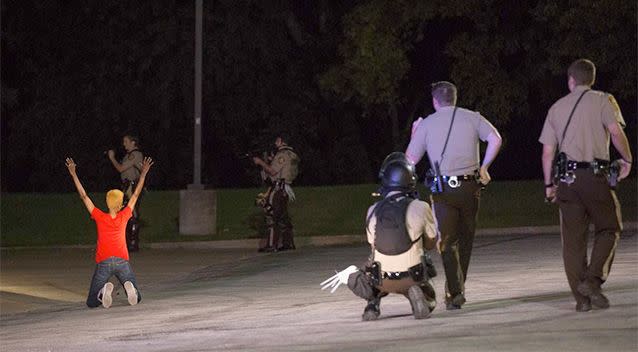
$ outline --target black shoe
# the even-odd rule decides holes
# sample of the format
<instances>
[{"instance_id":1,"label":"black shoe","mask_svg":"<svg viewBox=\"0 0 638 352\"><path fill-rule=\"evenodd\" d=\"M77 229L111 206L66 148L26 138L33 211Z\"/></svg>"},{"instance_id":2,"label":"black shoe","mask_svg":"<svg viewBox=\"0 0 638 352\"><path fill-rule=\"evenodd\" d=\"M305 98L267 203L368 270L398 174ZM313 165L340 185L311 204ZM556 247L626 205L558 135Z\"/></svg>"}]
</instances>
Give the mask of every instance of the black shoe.
<instances>
[{"instance_id":1,"label":"black shoe","mask_svg":"<svg viewBox=\"0 0 638 352\"><path fill-rule=\"evenodd\" d=\"M374 300L369 300L367 305L365 309L364 310L362 317L362 321L372 321L377 320L380 314L380 307L379 309L380 300L378 299L372 299Z\"/></svg>"},{"instance_id":2,"label":"black shoe","mask_svg":"<svg viewBox=\"0 0 638 352\"><path fill-rule=\"evenodd\" d=\"M575 309L578 312L587 312L591 310L592 308L592 306L590 302L588 301L577 302Z\"/></svg>"},{"instance_id":3,"label":"black shoe","mask_svg":"<svg viewBox=\"0 0 638 352\"><path fill-rule=\"evenodd\" d=\"M456 310L461 309L462 305L467 301L462 293L456 295L452 298L446 300L446 310Z\"/></svg>"},{"instance_id":4,"label":"black shoe","mask_svg":"<svg viewBox=\"0 0 638 352\"><path fill-rule=\"evenodd\" d=\"M412 285L408 290L408 298L410 302L412 308L412 312L415 319L424 319L429 317L431 311L426 300L425 296L421 287L417 285Z\"/></svg>"},{"instance_id":5,"label":"black shoe","mask_svg":"<svg viewBox=\"0 0 638 352\"><path fill-rule=\"evenodd\" d=\"M589 298L592 306L593 306L599 309L605 309L609 308L610 304L608 298L600 291L602 291L600 287L595 287L588 282L584 281L578 285L577 290L579 293Z\"/></svg>"}]
</instances>

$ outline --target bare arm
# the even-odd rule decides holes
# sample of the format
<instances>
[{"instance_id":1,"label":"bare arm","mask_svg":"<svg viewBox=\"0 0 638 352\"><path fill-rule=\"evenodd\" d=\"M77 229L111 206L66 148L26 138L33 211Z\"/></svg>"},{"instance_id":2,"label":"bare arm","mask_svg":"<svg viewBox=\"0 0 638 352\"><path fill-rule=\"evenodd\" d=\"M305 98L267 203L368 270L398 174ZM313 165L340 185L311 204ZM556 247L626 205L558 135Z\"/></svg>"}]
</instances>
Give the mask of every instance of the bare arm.
<instances>
[{"instance_id":1,"label":"bare arm","mask_svg":"<svg viewBox=\"0 0 638 352\"><path fill-rule=\"evenodd\" d=\"M486 139L488 144L486 150L480 170L481 184L487 185L491 180L488 170L489 167L496 157L499 151L502 144L502 138L498 132L491 132Z\"/></svg>"},{"instance_id":2,"label":"bare arm","mask_svg":"<svg viewBox=\"0 0 638 352\"><path fill-rule=\"evenodd\" d=\"M76 165L72 158L66 158L66 164L67 168L73 180L77 190L81 198L89 213L92 213L95 207L92 201L88 196L79 179L76 172Z\"/></svg>"},{"instance_id":3,"label":"bare arm","mask_svg":"<svg viewBox=\"0 0 638 352\"><path fill-rule=\"evenodd\" d=\"M615 148L621 156L622 160L619 161L621 166L620 174L619 175L618 180L622 180L628 176L631 170L631 164L633 160L628 140L623 130L617 122L615 122L606 126L610 134L611 140Z\"/></svg>"},{"instance_id":4,"label":"bare arm","mask_svg":"<svg viewBox=\"0 0 638 352\"><path fill-rule=\"evenodd\" d=\"M145 157L142 163L142 168L139 181L136 187L134 192L130 198L128 202L127 206L133 210L138 199L144 186L145 180L147 174L154 162L150 157Z\"/></svg>"},{"instance_id":5,"label":"bare arm","mask_svg":"<svg viewBox=\"0 0 638 352\"><path fill-rule=\"evenodd\" d=\"M115 153L112 149L108 151L108 156L112 164L116 170L120 173L121 173L135 166L135 161L133 160L128 160L122 163L119 163L115 158Z\"/></svg>"},{"instance_id":6,"label":"bare arm","mask_svg":"<svg viewBox=\"0 0 638 352\"><path fill-rule=\"evenodd\" d=\"M277 173L277 171L275 170L268 164L263 160L261 158L255 157L253 159L254 163L262 168L267 174L271 176L275 176Z\"/></svg>"},{"instance_id":7,"label":"bare arm","mask_svg":"<svg viewBox=\"0 0 638 352\"><path fill-rule=\"evenodd\" d=\"M543 144L542 158L543 177L545 185L545 196L547 200L553 202L556 194L556 187L552 185L552 179L551 175L556 145Z\"/></svg>"}]
</instances>

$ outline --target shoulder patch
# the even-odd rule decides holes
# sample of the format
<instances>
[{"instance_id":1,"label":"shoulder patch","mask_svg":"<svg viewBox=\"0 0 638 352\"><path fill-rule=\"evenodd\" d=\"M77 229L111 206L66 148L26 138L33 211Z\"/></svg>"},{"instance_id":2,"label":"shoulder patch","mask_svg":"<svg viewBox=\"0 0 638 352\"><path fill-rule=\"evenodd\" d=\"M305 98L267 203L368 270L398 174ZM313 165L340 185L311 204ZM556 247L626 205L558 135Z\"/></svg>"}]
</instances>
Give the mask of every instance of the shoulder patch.
<instances>
[{"instance_id":1,"label":"shoulder patch","mask_svg":"<svg viewBox=\"0 0 638 352\"><path fill-rule=\"evenodd\" d=\"M282 164L285 163L286 159L286 157L282 155L280 156L279 156L277 160L278 160L278 162Z\"/></svg>"},{"instance_id":2,"label":"shoulder patch","mask_svg":"<svg viewBox=\"0 0 638 352\"><path fill-rule=\"evenodd\" d=\"M135 159L135 155L133 153L129 153L128 158L129 160L133 160Z\"/></svg>"}]
</instances>

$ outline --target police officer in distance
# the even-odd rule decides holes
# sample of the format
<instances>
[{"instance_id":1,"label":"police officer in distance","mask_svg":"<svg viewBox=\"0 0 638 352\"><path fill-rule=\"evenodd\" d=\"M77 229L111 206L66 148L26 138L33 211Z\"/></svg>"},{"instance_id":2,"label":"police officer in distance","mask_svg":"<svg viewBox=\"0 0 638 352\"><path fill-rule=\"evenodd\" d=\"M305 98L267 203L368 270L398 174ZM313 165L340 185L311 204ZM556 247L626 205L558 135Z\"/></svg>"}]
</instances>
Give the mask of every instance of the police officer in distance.
<instances>
[{"instance_id":1,"label":"police officer in distance","mask_svg":"<svg viewBox=\"0 0 638 352\"><path fill-rule=\"evenodd\" d=\"M125 197L124 206L133 193L140 177L141 167L144 157L143 153L139 150L139 138L131 134L128 134L123 137L123 143L126 153L119 163L115 157L115 150L108 150L108 157L116 170L120 173L121 185L121 189ZM140 197L137 202L137 206L133 212L133 216L128 220L126 231L126 240L129 253L139 251L139 234L140 228L139 219Z\"/></svg>"},{"instance_id":2,"label":"police officer in distance","mask_svg":"<svg viewBox=\"0 0 638 352\"><path fill-rule=\"evenodd\" d=\"M460 309L465 302L465 285L475 232L476 219L479 206L480 188L491 180L488 169L498 153L502 142L501 136L494 126L479 113L456 106L457 90L454 84L443 81L432 84L432 101L435 112L424 119L420 118L414 123L412 137L406 152L407 158L414 164L418 163L426 152L433 167L433 185L437 185L431 197L432 205L437 222L440 235L439 244L446 276L446 306L448 310ZM487 142L487 148L482 163L479 163L479 141Z\"/></svg>"},{"instance_id":3,"label":"police officer in distance","mask_svg":"<svg viewBox=\"0 0 638 352\"><path fill-rule=\"evenodd\" d=\"M576 312L586 312L595 307L601 309L609 308L609 301L602 292L601 286L608 277L622 227L620 207L614 191L607 182L611 172L609 146L609 138L622 158L618 162L618 180L627 177L633 160L627 138L623 130L625 123L617 103L611 94L591 89L595 79L596 69L594 63L586 59L578 59L568 67L567 82L570 93L558 100L549 110L539 140L543 144L542 161L546 199L557 202L560 208L564 267L569 285L576 302ZM590 260L587 260L587 246L588 228L591 221L595 227L595 238ZM557 166L558 174L552 179L553 162L555 153L559 153Z\"/></svg>"},{"instance_id":4,"label":"police officer in distance","mask_svg":"<svg viewBox=\"0 0 638 352\"><path fill-rule=\"evenodd\" d=\"M380 191L383 198L368 209L366 220L367 239L371 247L371 256L362 269L351 266L322 283L323 288L333 287L332 293L341 284L347 284L356 295L367 300L367 305L362 316L363 321L376 320L380 314L380 299L391 293L401 294L407 297L410 302L415 319L427 318L436 305L435 292L430 279L436 275L436 271L426 251L436 247L436 231L431 209L427 203L417 199L416 192L416 179L413 165L408 161L403 153L395 152L386 157L379 174L382 183Z\"/></svg>"},{"instance_id":5,"label":"police officer in distance","mask_svg":"<svg viewBox=\"0 0 638 352\"><path fill-rule=\"evenodd\" d=\"M288 211L288 203L295 200L295 196L291 186L297 176L298 172L299 157L287 143L287 138L281 133L275 140L275 145L277 150L271 161L267 162L258 157L253 157L254 163L262 168L263 173L270 181L270 186L265 195L262 205L265 212L268 230L266 239L260 243L259 252L271 252L295 249L293 234L293 226Z\"/></svg>"}]
</instances>

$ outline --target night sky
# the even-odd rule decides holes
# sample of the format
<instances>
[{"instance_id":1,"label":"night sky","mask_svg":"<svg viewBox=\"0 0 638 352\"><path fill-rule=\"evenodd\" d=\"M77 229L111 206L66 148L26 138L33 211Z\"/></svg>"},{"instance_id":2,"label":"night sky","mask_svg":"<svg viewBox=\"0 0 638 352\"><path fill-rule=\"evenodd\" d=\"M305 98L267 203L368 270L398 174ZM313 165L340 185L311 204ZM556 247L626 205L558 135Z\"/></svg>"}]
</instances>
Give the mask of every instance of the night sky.
<instances>
[{"instance_id":1,"label":"night sky","mask_svg":"<svg viewBox=\"0 0 638 352\"><path fill-rule=\"evenodd\" d=\"M276 134L284 131L302 159L299 185L325 185L376 182L376 173L384 157L392 151L406 149L412 120L432 112L429 84L441 80L453 81L459 88L459 106L482 112L502 133L505 145L491 169L493 179L533 179L541 177L539 134L547 111L553 102L567 93L566 68L575 58L589 58L598 66L596 89L612 93L617 98L627 124L626 131L636 154L636 1L586 0L576 2L528 1L521 4L509 1L244 1L205 1L204 17L202 182L211 187L245 187L258 185L257 168L240 155L270 148ZM2 191L55 192L70 191L63 157L73 156L88 190L102 190L117 183L118 176L103 152L116 147L122 155L121 138L126 132L140 136L142 151L158 160L149 186L156 189L180 189L192 182L193 162L194 1L139 1L134 2L2 0L2 108L1 133Z\"/></svg>"}]
</instances>

